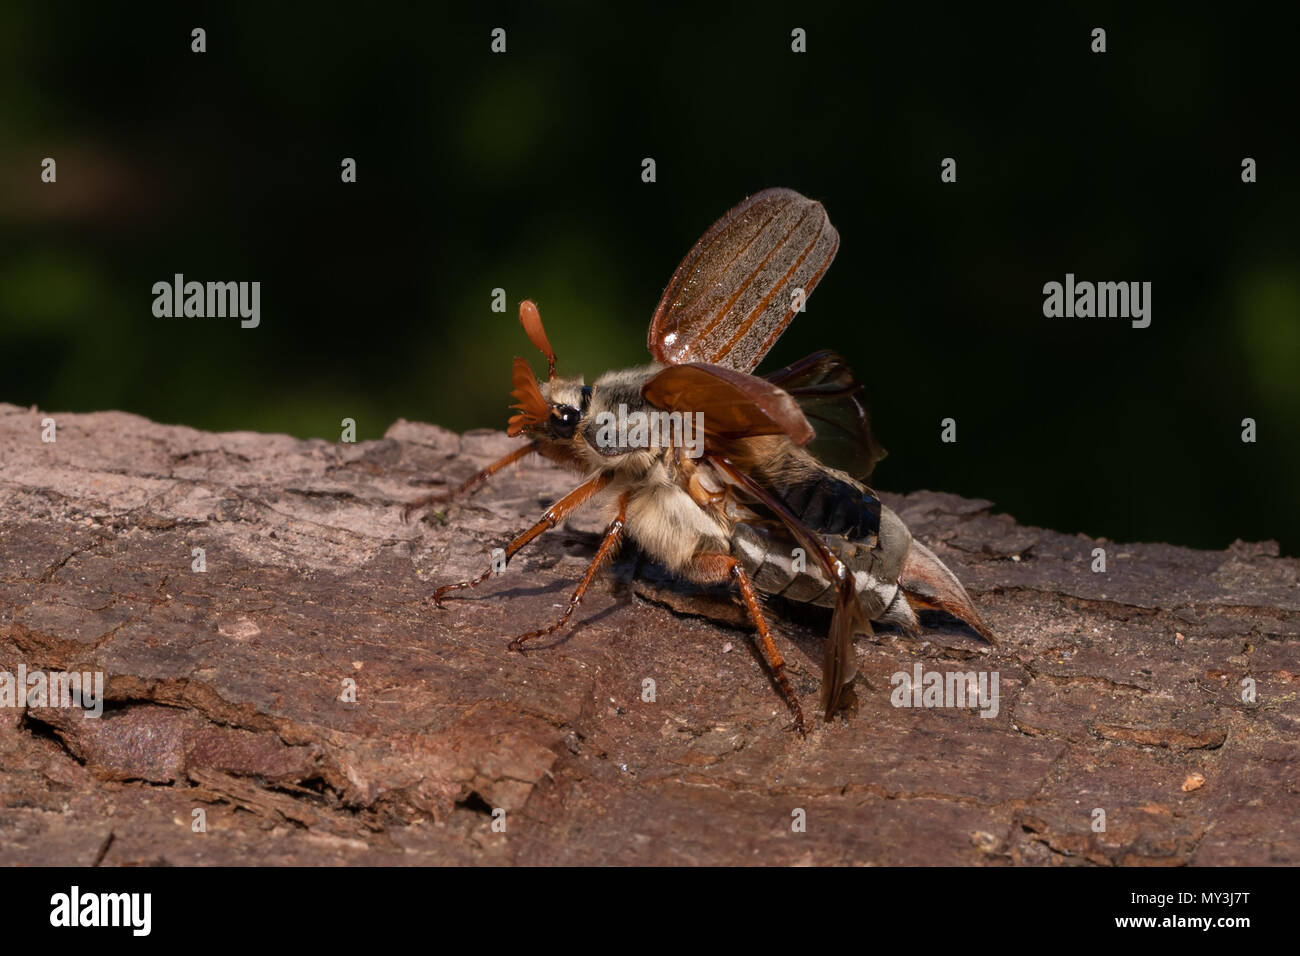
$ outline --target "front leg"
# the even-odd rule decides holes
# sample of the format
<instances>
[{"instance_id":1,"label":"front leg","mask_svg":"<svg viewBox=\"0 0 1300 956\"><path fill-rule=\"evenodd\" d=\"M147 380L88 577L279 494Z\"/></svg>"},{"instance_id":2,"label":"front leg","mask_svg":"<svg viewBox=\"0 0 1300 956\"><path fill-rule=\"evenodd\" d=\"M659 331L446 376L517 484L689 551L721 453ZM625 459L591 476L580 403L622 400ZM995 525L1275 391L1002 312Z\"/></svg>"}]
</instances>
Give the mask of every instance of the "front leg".
<instances>
[{"instance_id":1,"label":"front leg","mask_svg":"<svg viewBox=\"0 0 1300 956\"><path fill-rule=\"evenodd\" d=\"M565 624L578 606L601 565L616 548L625 528L626 510L629 494L625 492L620 498L618 512L607 528L594 557L561 617L554 623L542 629L521 634L510 642L509 649L522 652L524 641L553 633Z\"/></svg>"},{"instance_id":2,"label":"front leg","mask_svg":"<svg viewBox=\"0 0 1300 956\"><path fill-rule=\"evenodd\" d=\"M597 493L605 488L614 476L609 472L601 472L584 482L549 508L538 522L511 542L504 551L507 563L513 555L541 534L552 528ZM434 592L434 605L442 608L442 599L448 593L455 590L476 587L493 574L494 565L490 565L481 574L470 580L440 587Z\"/></svg>"},{"instance_id":3,"label":"front leg","mask_svg":"<svg viewBox=\"0 0 1300 956\"><path fill-rule=\"evenodd\" d=\"M406 523L414 513L433 504L446 503L463 494L472 490L498 472L518 462L536 450L536 443L529 442L489 465L455 488L450 490L426 495L407 503L402 509L401 520Z\"/></svg>"}]
</instances>

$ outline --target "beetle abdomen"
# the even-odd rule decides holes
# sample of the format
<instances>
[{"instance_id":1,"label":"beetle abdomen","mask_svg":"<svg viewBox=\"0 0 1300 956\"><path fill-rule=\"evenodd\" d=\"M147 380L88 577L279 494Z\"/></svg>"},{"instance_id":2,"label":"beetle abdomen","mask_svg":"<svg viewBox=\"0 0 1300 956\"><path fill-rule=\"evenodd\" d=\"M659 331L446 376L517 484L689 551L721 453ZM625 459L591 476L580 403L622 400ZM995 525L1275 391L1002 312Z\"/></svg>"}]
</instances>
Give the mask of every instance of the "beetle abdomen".
<instances>
[{"instance_id":1,"label":"beetle abdomen","mask_svg":"<svg viewBox=\"0 0 1300 956\"><path fill-rule=\"evenodd\" d=\"M834 606L835 595L815 555L806 554L782 532L739 523L732 531L731 552L750 576L758 590L790 600L822 606ZM854 574L859 602L870 620L892 619L890 612L901 600L899 577L911 543L910 532L896 514L887 508L881 508L878 534L857 541L835 533L820 535L828 547Z\"/></svg>"},{"instance_id":2,"label":"beetle abdomen","mask_svg":"<svg viewBox=\"0 0 1300 956\"><path fill-rule=\"evenodd\" d=\"M854 542L873 541L880 532L881 503L869 489L841 473L820 470L803 474L798 479L785 484L777 484L772 490L801 522L810 529L824 535L837 535Z\"/></svg>"}]
</instances>

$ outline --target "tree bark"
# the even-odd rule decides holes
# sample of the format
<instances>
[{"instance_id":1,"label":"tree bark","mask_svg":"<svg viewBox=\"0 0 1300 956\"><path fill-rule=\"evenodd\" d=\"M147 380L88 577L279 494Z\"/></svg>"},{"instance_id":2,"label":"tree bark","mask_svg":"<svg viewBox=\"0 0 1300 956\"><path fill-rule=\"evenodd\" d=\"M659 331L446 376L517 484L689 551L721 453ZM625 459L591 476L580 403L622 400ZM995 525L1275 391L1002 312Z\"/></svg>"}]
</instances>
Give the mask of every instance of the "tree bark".
<instances>
[{"instance_id":1,"label":"tree bark","mask_svg":"<svg viewBox=\"0 0 1300 956\"><path fill-rule=\"evenodd\" d=\"M55 414L56 442L42 442L42 411L0 404L0 672L100 671L108 703L101 718L54 706L0 707L0 864L447 864L1300 864L1300 586L1300 560L1279 557L1276 543L1236 543L1224 552L1102 541L1019 525L986 503L933 492L881 496L964 582L1002 642L991 650L951 618L929 617L917 636L884 627L858 642L857 710L827 725L814 718L826 621L815 612L771 603L771 621L812 732L801 740L755 651L740 608L729 595L674 582L627 547L597 579L569 626L523 655L506 651L509 638L557 619L593 553L602 521L590 511L534 541L501 576L432 607L433 587L470 576L577 480L540 460L527 461L428 521L401 522L404 502L465 478L515 444L499 432L465 434L399 420L382 440L346 444L251 433L212 434L119 413ZM996 672L1000 696L994 717L970 707L894 707L895 683L919 664L924 672ZM1106 572L1094 572L1094 548L1105 550Z\"/></svg>"}]
</instances>

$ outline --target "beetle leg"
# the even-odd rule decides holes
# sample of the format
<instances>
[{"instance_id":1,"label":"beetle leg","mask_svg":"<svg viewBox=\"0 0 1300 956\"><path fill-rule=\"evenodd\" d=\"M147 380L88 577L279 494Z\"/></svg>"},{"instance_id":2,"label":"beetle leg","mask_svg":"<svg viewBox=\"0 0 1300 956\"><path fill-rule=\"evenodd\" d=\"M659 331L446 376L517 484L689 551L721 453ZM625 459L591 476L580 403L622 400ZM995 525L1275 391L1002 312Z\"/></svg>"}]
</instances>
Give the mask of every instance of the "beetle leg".
<instances>
[{"instance_id":1,"label":"beetle leg","mask_svg":"<svg viewBox=\"0 0 1300 956\"><path fill-rule=\"evenodd\" d=\"M696 556L693 563L694 577L702 583L722 583L730 579L735 581L759 636L758 644L781 694L794 716L796 728L802 736L806 735L803 714L797 698L786 677L783 658L774 642L762 611L761 604L748 576L738 561L730 555L722 553L704 553Z\"/></svg>"},{"instance_id":2,"label":"beetle leg","mask_svg":"<svg viewBox=\"0 0 1300 956\"><path fill-rule=\"evenodd\" d=\"M530 542L557 524L598 492L605 488L613 478L613 473L603 471L584 482L549 508L538 522L507 545L504 555L506 563L516 553ZM496 569L494 563L473 579L439 587L434 594L434 604L441 608L443 597L451 591L475 587L491 576Z\"/></svg>"},{"instance_id":3,"label":"beetle leg","mask_svg":"<svg viewBox=\"0 0 1300 956\"><path fill-rule=\"evenodd\" d=\"M423 496L408 503L402 508L401 519L405 524L415 512L432 504L447 502L473 489L499 471L516 463L537 449L535 443L529 443L514 450L507 455L489 465L461 484L453 489Z\"/></svg>"},{"instance_id":4,"label":"beetle leg","mask_svg":"<svg viewBox=\"0 0 1300 956\"><path fill-rule=\"evenodd\" d=\"M600 567L616 548L625 528L626 506L630 494L625 493L620 497L618 513L608 526L594 557L561 617L554 623L544 628L519 635L510 642L509 649L523 652L524 641L553 633L565 624L578 606Z\"/></svg>"}]
</instances>

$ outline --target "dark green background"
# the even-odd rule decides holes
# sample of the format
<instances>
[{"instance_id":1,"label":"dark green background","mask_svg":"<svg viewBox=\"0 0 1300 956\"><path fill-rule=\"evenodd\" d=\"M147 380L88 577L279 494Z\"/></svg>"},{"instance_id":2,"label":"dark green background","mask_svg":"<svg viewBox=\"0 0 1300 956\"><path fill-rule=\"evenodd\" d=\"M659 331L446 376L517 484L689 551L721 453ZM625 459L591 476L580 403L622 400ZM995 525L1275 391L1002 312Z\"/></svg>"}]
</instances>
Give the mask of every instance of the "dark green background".
<instances>
[{"instance_id":1,"label":"dark green background","mask_svg":"<svg viewBox=\"0 0 1300 956\"><path fill-rule=\"evenodd\" d=\"M849 356L866 385L876 429L891 454L875 475L886 490L933 488L989 499L1024 522L1095 535L1223 548L1235 538L1280 540L1286 553L1300 553L1296 476L1300 462L1300 193L1297 189L1295 25L1258 10L1095 5L1071 11L951 11L800 4L489 6L470 15L437 5L278 9L268 3L200 13L174 6L6 5L0 9L0 399L59 412L118 408L203 428L273 430L337 440L342 417L357 419L360 439L378 437L399 416L463 428L505 425L511 355L539 360L513 315L521 297L537 299L565 373L643 363L646 323L676 263L713 220L750 192L781 184L822 200L842 237L837 261L764 368L831 346ZM1137 331L1121 319L1044 319L1041 286L1069 271L1081 279L1153 282L1153 325ZM243 331L235 319L155 319L150 286L178 272L197 280L261 280L262 327ZM359 183L339 182L341 157L358 159ZM39 183L40 159L58 159L58 184ZM489 53L489 30L507 28L508 53ZM939 161L958 159L958 184L940 184ZM208 53L189 52L191 27L208 29ZM1089 52L1092 27L1108 29L1108 53ZM790 53L792 27L808 30L809 53ZM507 289L510 313L490 312L490 290ZM956 418L959 442L940 443L940 419ZM1240 182L1242 157L1258 160L1259 183ZM1258 444L1239 441L1245 416L1258 420ZM657 159L658 182L640 182L644 156Z\"/></svg>"}]
</instances>

